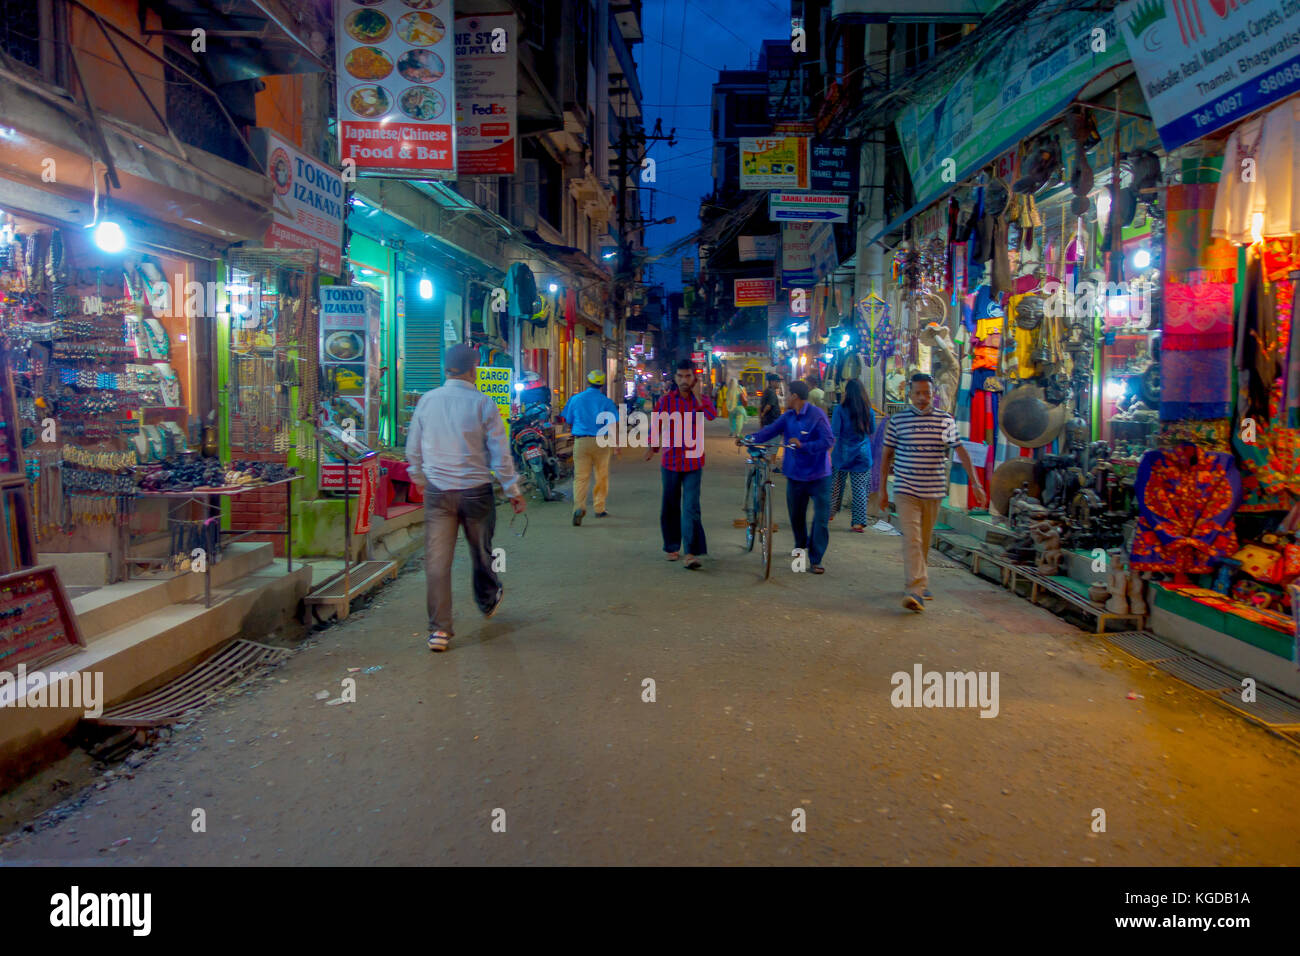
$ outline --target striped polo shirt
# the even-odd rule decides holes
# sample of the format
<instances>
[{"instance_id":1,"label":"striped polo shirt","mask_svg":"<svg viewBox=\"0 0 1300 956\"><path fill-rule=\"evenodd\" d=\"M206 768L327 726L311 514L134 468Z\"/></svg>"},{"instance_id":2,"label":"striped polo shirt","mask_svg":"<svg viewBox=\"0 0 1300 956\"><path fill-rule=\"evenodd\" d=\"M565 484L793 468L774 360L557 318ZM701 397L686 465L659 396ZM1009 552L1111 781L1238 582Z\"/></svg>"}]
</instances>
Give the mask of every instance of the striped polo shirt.
<instances>
[{"instance_id":1,"label":"striped polo shirt","mask_svg":"<svg viewBox=\"0 0 1300 956\"><path fill-rule=\"evenodd\" d=\"M929 413L923 414L910 405L889 417L884 438L884 446L894 449L893 473L895 477L894 492L924 499L943 499L947 494L947 462L953 448L959 441L957 425L952 415L932 408Z\"/></svg>"}]
</instances>

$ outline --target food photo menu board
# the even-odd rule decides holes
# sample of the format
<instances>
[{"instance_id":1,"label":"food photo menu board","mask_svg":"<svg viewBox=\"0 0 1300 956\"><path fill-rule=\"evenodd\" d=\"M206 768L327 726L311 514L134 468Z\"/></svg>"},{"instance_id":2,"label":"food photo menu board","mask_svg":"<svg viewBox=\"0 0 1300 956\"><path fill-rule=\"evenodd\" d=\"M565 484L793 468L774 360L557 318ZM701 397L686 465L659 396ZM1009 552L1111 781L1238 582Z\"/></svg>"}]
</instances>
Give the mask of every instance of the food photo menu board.
<instances>
[{"instance_id":1,"label":"food photo menu board","mask_svg":"<svg viewBox=\"0 0 1300 956\"><path fill-rule=\"evenodd\" d=\"M455 134L454 19L451 0L336 0L336 62L341 159L355 161L357 172L454 179L457 171Z\"/></svg>"}]
</instances>

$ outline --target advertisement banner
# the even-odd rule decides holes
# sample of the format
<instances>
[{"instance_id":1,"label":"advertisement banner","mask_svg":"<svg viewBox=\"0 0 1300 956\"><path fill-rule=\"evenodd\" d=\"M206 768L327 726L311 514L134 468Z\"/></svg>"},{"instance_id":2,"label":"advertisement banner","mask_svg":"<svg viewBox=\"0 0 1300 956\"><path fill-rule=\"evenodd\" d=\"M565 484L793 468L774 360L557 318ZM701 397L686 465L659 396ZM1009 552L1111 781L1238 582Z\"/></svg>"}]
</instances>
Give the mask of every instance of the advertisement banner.
<instances>
[{"instance_id":1,"label":"advertisement banner","mask_svg":"<svg viewBox=\"0 0 1300 956\"><path fill-rule=\"evenodd\" d=\"M814 285L839 265L833 227L830 223L787 222L782 224L782 284L787 287L808 287Z\"/></svg>"},{"instance_id":2,"label":"advertisement banner","mask_svg":"<svg viewBox=\"0 0 1300 956\"><path fill-rule=\"evenodd\" d=\"M801 137L775 137L771 138L743 138L739 140L740 160L740 189L745 190L788 189L807 189L809 182L808 151L808 139Z\"/></svg>"},{"instance_id":3,"label":"advertisement banner","mask_svg":"<svg viewBox=\"0 0 1300 956\"><path fill-rule=\"evenodd\" d=\"M756 306L765 306L773 302L775 298L775 279L757 278L744 279L736 278L734 282L733 304L737 308Z\"/></svg>"},{"instance_id":4,"label":"advertisement banner","mask_svg":"<svg viewBox=\"0 0 1300 956\"><path fill-rule=\"evenodd\" d=\"M273 220L264 242L268 248L314 249L319 252L321 272L337 276L341 270L342 225L344 216L344 191L342 178L338 172L301 152L290 143L268 130L267 169L273 188Z\"/></svg>"},{"instance_id":5,"label":"advertisement banner","mask_svg":"<svg viewBox=\"0 0 1300 956\"><path fill-rule=\"evenodd\" d=\"M918 203L925 203L1066 108L1080 90L1101 73L1130 59L1115 16L1068 8L1068 0L1045 0L1022 30L1010 34L1006 42L990 48L952 82L908 108L898 117L897 128Z\"/></svg>"},{"instance_id":6,"label":"advertisement banner","mask_svg":"<svg viewBox=\"0 0 1300 956\"><path fill-rule=\"evenodd\" d=\"M1300 91L1300 3L1284 0L1270 4L1240 0L1132 0L1120 3L1115 10L1154 121L1166 150L1174 149Z\"/></svg>"},{"instance_id":7,"label":"advertisement banner","mask_svg":"<svg viewBox=\"0 0 1300 956\"><path fill-rule=\"evenodd\" d=\"M366 447L373 447L378 441L377 429L380 404L379 344L380 302L376 293L362 286L320 286L320 364L326 387L330 420ZM319 482L321 490L341 490L344 485L344 467L342 460L322 449ZM361 468L353 465L348 476L352 491L361 489Z\"/></svg>"},{"instance_id":8,"label":"advertisement banner","mask_svg":"<svg viewBox=\"0 0 1300 956\"><path fill-rule=\"evenodd\" d=\"M769 196L769 220L776 222L848 222L849 196L840 194L801 192L796 193L772 192Z\"/></svg>"},{"instance_id":9,"label":"advertisement banner","mask_svg":"<svg viewBox=\"0 0 1300 956\"><path fill-rule=\"evenodd\" d=\"M458 16L455 20L457 170L462 175L513 175L516 171L515 161L517 120L517 22L513 13L477 16Z\"/></svg>"},{"instance_id":10,"label":"advertisement banner","mask_svg":"<svg viewBox=\"0 0 1300 956\"><path fill-rule=\"evenodd\" d=\"M772 260L776 256L780 242L780 237L775 235L768 236L738 236L737 241L739 262Z\"/></svg>"},{"instance_id":11,"label":"advertisement banner","mask_svg":"<svg viewBox=\"0 0 1300 956\"><path fill-rule=\"evenodd\" d=\"M696 263L694 257L683 257L681 261L681 277L683 283L690 283L694 281L696 271L695 267Z\"/></svg>"},{"instance_id":12,"label":"advertisement banner","mask_svg":"<svg viewBox=\"0 0 1300 956\"><path fill-rule=\"evenodd\" d=\"M454 179L456 175L454 43L451 0L336 0L336 62L340 152L343 161L354 160L358 172L408 174L413 178Z\"/></svg>"},{"instance_id":13,"label":"advertisement banner","mask_svg":"<svg viewBox=\"0 0 1300 956\"><path fill-rule=\"evenodd\" d=\"M849 141L826 140L813 142L811 146L810 173L810 189L857 195L858 190L859 152Z\"/></svg>"},{"instance_id":14,"label":"advertisement banner","mask_svg":"<svg viewBox=\"0 0 1300 956\"><path fill-rule=\"evenodd\" d=\"M496 405L509 435L509 420L512 400L511 389L512 369L504 368L480 366L476 371L475 383L478 390L492 398Z\"/></svg>"}]
</instances>

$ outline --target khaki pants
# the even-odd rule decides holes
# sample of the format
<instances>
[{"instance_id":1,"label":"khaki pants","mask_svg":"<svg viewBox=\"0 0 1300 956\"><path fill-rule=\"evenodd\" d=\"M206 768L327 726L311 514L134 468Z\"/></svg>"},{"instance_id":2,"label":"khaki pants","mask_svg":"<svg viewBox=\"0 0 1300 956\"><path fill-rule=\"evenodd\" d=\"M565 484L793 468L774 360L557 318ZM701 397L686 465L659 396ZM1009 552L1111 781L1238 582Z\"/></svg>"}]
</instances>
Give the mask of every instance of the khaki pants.
<instances>
[{"instance_id":1,"label":"khaki pants","mask_svg":"<svg viewBox=\"0 0 1300 956\"><path fill-rule=\"evenodd\" d=\"M573 452L574 468L574 482L573 505L574 511L585 510L592 472L596 475L593 494L594 512L599 513L606 511L606 499L609 481L609 468L613 447L600 447L595 437L582 436L575 439Z\"/></svg>"},{"instance_id":2,"label":"khaki pants","mask_svg":"<svg viewBox=\"0 0 1300 956\"><path fill-rule=\"evenodd\" d=\"M939 511L940 499L924 499L905 494L894 495L903 541L905 591L919 597L928 586L928 553L934 527Z\"/></svg>"}]
</instances>

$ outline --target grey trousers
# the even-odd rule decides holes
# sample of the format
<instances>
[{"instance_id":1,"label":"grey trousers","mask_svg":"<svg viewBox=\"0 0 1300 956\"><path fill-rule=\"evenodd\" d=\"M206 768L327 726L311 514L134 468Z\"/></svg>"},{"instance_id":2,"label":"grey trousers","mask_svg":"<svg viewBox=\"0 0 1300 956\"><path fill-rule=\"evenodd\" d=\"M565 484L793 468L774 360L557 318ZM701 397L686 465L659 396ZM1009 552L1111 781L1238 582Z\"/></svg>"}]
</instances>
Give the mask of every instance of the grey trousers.
<instances>
[{"instance_id":1,"label":"grey trousers","mask_svg":"<svg viewBox=\"0 0 1300 956\"><path fill-rule=\"evenodd\" d=\"M474 488L459 490L440 490L427 483L425 487L425 560L427 609L430 631L442 631L453 635L451 572L458 530L463 527L472 562L472 580L475 599L480 610L486 612L495 604L501 585L500 579L492 569L492 540L496 517L494 493L490 482Z\"/></svg>"}]
</instances>

